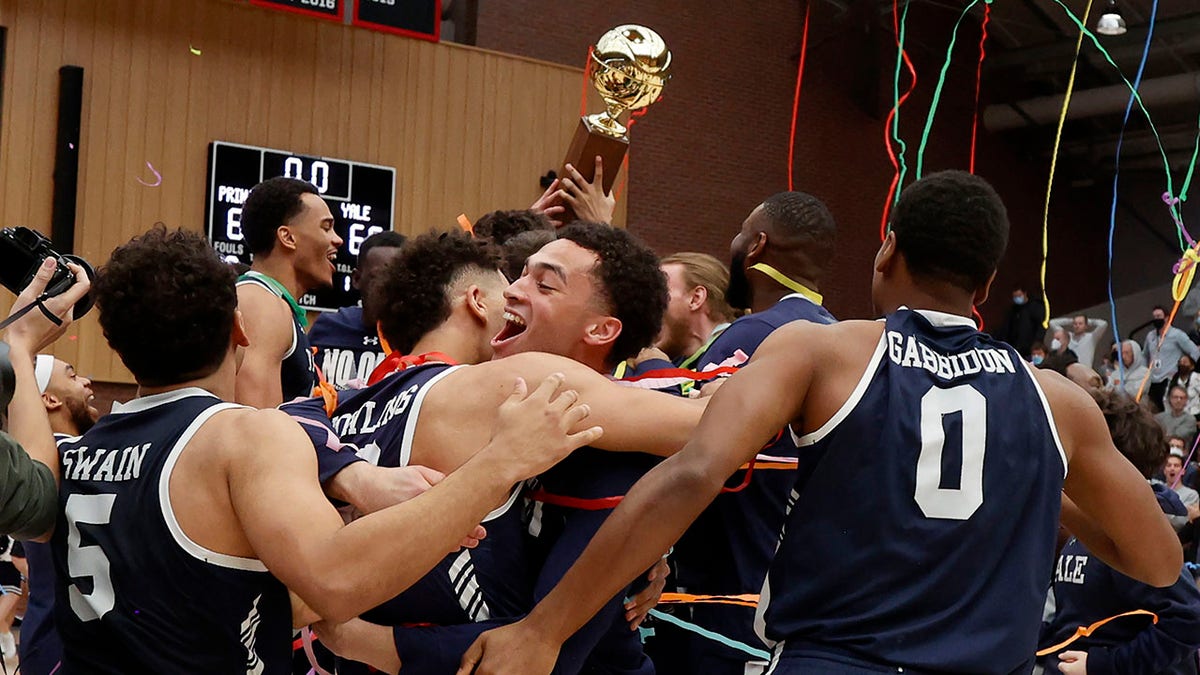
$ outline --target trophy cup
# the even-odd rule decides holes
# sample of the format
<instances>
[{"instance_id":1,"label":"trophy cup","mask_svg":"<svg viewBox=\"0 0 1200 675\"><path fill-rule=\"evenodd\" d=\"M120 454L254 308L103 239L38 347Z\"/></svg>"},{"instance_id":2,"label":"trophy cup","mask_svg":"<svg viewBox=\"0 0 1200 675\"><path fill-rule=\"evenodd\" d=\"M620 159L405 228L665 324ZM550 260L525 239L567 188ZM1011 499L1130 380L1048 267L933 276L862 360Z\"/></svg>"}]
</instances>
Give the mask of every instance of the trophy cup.
<instances>
[{"instance_id":1,"label":"trophy cup","mask_svg":"<svg viewBox=\"0 0 1200 675\"><path fill-rule=\"evenodd\" d=\"M610 194L629 144L627 129L618 119L622 113L647 107L657 100L669 75L671 55L661 37L651 29L636 25L621 25L610 30L600 37L591 52L591 81L605 103L606 111L582 117L570 145L563 163L570 163L589 183L594 179L596 155L602 158L604 170L603 191ZM565 175L565 169L559 175Z\"/></svg>"}]
</instances>

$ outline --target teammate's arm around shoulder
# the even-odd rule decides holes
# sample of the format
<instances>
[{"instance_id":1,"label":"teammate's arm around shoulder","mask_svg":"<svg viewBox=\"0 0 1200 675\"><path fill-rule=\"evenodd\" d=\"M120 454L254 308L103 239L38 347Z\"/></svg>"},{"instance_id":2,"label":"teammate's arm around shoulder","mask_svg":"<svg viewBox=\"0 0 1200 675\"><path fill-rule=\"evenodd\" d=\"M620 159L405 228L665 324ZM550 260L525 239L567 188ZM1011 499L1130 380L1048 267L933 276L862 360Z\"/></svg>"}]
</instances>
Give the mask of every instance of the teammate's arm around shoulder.
<instances>
[{"instance_id":1,"label":"teammate's arm around shoulder","mask_svg":"<svg viewBox=\"0 0 1200 675\"><path fill-rule=\"evenodd\" d=\"M249 344L243 351L243 356L237 375L235 399L240 403L260 408L272 408L282 403L282 387L280 379L280 365L291 344L293 327L292 317L285 302L265 289L253 284L242 284L237 289L238 305Z\"/></svg>"},{"instance_id":2,"label":"teammate's arm around shoulder","mask_svg":"<svg viewBox=\"0 0 1200 675\"><path fill-rule=\"evenodd\" d=\"M486 675L540 675L551 671L562 643L584 625L614 594L654 563L719 492L725 480L796 416L813 380L814 366L823 356L818 326L806 325L779 329L760 346L752 360L715 393L688 446L647 473L631 489L566 575L523 621L482 635L465 655L458 675L474 672Z\"/></svg>"},{"instance_id":3,"label":"teammate's arm around shoulder","mask_svg":"<svg viewBox=\"0 0 1200 675\"><path fill-rule=\"evenodd\" d=\"M1063 490L1079 511L1067 506L1063 512L1064 523L1083 544L1115 569L1142 582L1159 587L1169 586L1177 580L1183 561L1179 543L1145 479L1114 447L1104 418L1096 404L1084 390L1054 373L1038 370L1036 375L1050 405L1064 450L1068 457L1068 470Z\"/></svg>"},{"instance_id":4,"label":"teammate's arm around shoulder","mask_svg":"<svg viewBox=\"0 0 1200 675\"><path fill-rule=\"evenodd\" d=\"M606 433L594 444L604 450L647 453L662 456L669 456L679 451L691 436L707 404L707 400L693 400L654 391L619 384L574 360L545 353L523 353L471 367L465 374L478 384L469 385L471 389L486 387L490 383L520 377L531 382L541 380L553 373L561 373L565 379L565 386L577 392L590 411L588 423L603 427Z\"/></svg>"},{"instance_id":5,"label":"teammate's arm around shoulder","mask_svg":"<svg viewBox=\"0 0 1200 675\"><path fill-rule=\"evenodd\" d=\"M591 442L602 433L595 426L574 434L567 432L587 417L587 406L576 405L577 394L561 390L562 376L547 379L529 396L522 381L502 406L492 440L469 461L429 491L413 499L345 524L323 495L317 479L316 461L306 434L286 414L275 410L241 411L233 414L225 438L237 439L238 449L227 454L228 481L232 505L250 546L264 565L322 617L336 622L346 620L398 594L429 571L468 534L491 509L501 502L515 483L544 471L577 447Z\"/></svg>"}]
</instances>

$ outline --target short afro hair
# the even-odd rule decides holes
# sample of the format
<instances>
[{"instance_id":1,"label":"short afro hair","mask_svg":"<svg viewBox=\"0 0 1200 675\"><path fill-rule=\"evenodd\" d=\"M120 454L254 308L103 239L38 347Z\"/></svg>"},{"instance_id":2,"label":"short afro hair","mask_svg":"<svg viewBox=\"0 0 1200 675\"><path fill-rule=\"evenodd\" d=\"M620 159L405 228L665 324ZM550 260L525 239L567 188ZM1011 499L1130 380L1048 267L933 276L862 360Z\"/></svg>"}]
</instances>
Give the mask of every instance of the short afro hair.
<instances>
[{"instance_id":1,"label":"short afro hair","mask_svg":"<svg viewBox=\"0 0 1200 675\"><path fill-rule=\"evenodd\" d=\"M527 259L543 247L557 238L555 232L551 230L531 230L517 235L508 239L502 246L504 258L504 271L506 276L510 281L514 281L522 275Z\"/></svg>"},{"instance_id":2,"label":"short afro hair","mask_svg":"<svg viewBox=\"0 0 1200 675\"><path fill-rule=\"evenodd\" d=\"M184 230L168 230L160 223L153 228L115 249L107 264L99 271L93 289L99 310L99 323L109 344L142 386L166 386L210 375L219 368L229 350L237 303L235 271L220 259L202 235Z\"/></svg>"},{"instance_id":3,"label":"short afro hair","mask_svg":"<svg viewBox=\"0 0 1200 675\"><path fill-rule=\"evenodd\" d=\"M613 345L607 361L610 366L637 355L642 349L651 345L660 331L668 299L666 279L656 254L643 243L628 232L605 223L577 221L559 231L558 239L565 239L596 254L599 260L592 273L603 294L603 299L612 315L621 321L622 328Z\"/></svg>"},{"instance_id":4,"label":"short afro hair","mask_svg":"<svg viewBox=\"0 0 1200 675\"><path fill-rule=\"evenodd\" d=\"M795 191L775 193L762 202L763 214L771 224L775 234L786 241L803 242L820 261L826 265L833 256L836 239L836 224L832 214L821 200L807 193Z\"/></svg>"},{"instance_id":5,"label":"short afro hair","mask_svg":"<svg viewBox=\"0 0 1200 675\"><path fill-rule=\"evenodd\" d=\"M995 270L1007 247L1009 224L1005 207L999 196L986 180L962 171L953 170L934 173L914 183L904 190L892 213L891 228L895 235L896 247L903 256L910 272L919 279L944 282L971 292L983 287Z\"/></svg>"},{"instance_id":6,"label":"short afro hair","mask_svg":"<svg viewBox=\"0 0 1200 675\"><path fill-rule=\"evenodd\" d=\"M241 227L246 242L251 252L255 254L269 253L273 249L277 230L298 214L303 208L302 195L307 194L320 195L316 187L309 183L298 179L283 177L276 177L261 182L252 189L242 206Z\"/></svg>"},{"instance_id":7,"label":"short afro hair","mask_svg":"<svg viewBox=\"0 0 1200 675\"><path fill-rule=\"evenodd\" d=\"M378 247L381 248L402 248L408 239L403 234L390 230L385 230L373 234L367 237L362 243L359 250L358 259L360 261L364 260L371 249Z\"/></svg>"},{"instance_id":8,"label":"short afro hair","mask_svg":"<svg viewBox=\"0 0 1200 675\"><path fill-rule=\"evenodd\" d=\"M478 219L473 226L473 232L476 237L489 238L497 245L503 245L516 236L529 231L553 231L554 227L552 222L543 214L529 210L518 210L502 211L498 210L486 214Z\"/></svg>"},{"instance_id":9,"label":"short afro hair","mask_svg":"<svg viewBox=\"0 0 1200 675\"><path fill-rule=\"evenodd\" d=\"M1115 391L1091 390L1091 394L1104 416L1114 445L1134 466L1144 477L1150 478L1164 463L1167 452L1167 446L1162 428L1148 409L1123 392Z\"/></svg>"},{"instance_id":10,"label":"short afro hair","mask_svg":"<svg viewBox=\"0 0 1200 675\"><path fill-rule=\"evenodd\" d=\"M403 354L409 353L420 339L449 318L451 310L450 288L467 273L499 273L501 262L497 250L489 241L476 239L461 230L447 233L430 232L410 240L398 255L388 262L376 281L372 283L368 294L370 315L379 317L381 333L393 349Z\"/></svg>"}]
</instances>

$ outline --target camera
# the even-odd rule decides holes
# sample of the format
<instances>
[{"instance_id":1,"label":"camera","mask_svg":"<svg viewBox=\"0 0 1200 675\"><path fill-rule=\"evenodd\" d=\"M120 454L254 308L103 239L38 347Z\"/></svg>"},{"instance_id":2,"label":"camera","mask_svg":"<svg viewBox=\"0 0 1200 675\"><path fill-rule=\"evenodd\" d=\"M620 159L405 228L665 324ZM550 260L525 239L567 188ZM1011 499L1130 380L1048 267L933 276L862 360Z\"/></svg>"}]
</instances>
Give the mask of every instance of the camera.
<instances>
[{"instance_id":1,"label":"camera","mask_svg":"<svg viewBox=\"0 0 1200 675\"><path fill-rule=\"evenodd\" d=\"M37 231L23 227L0 228L0 285L19 295L27 287L46 258L54 258L57 263L57 268L45 291L46 295L52 297L63 293L74 284L74 276L67 266L67 261L80 265L91 279L95 279L95 272L91 265L77 256L60 254L53 250L51 241ZM73 317L78 320L91 309L94 301L90 293L79 300L73 307Z\"/></svg>"}]
</instances>

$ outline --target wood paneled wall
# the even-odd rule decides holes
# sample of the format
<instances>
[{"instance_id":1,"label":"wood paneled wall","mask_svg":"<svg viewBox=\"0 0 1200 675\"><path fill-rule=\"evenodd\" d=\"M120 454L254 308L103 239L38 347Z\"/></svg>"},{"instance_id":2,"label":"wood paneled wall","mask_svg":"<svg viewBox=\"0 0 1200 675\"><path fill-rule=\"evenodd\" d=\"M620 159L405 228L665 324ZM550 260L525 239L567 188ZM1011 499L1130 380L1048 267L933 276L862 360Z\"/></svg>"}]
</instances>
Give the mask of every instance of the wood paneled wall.
<instances>
[{"instance_id":1,"label":"wood paneled wall","mask_svg":"<svg viewBox=\"0 0 1200 675\"><path fill-rule=\"evenodd\" d=\"M464 212L472 219L495 208L524 208L540 193L536 178L559 163L578 119L581 70L449 44L433 44L220 0L0 0L0 24L9 29L0 126L0 226L25 225L49 232L59 67L81 65L85 71L75 252L100 265L114 247L157 222L203 230L208 142L222 140L397 167L396 230L407 233L454 226L455 215ZM104 342L94 315L75 325L55 349L93 379L126 383L132 379ZM163 176L160 187L145 187L136 180L155 181L147 161ZM11 295L0 291L0 308L7 308Z\"/></svg>"}]
</instances>

